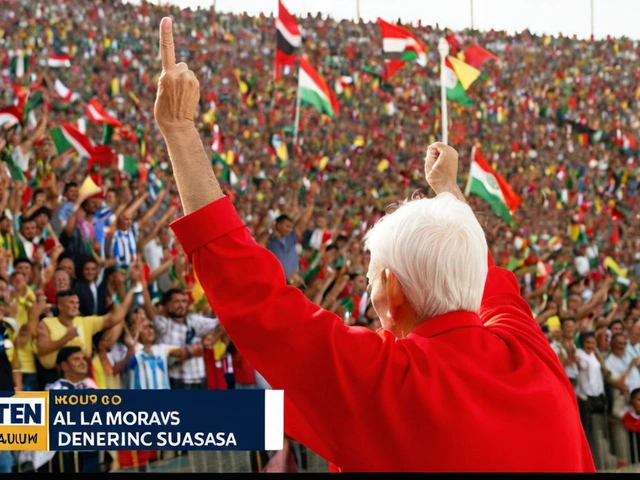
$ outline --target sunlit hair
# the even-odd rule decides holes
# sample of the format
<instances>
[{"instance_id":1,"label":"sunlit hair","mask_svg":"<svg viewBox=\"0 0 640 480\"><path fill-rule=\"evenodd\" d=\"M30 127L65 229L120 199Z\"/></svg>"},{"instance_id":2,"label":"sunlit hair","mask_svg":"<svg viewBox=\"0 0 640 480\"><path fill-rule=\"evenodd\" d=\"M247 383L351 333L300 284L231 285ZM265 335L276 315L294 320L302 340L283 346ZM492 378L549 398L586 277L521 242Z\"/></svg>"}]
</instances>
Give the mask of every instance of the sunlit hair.
<instances>
[{"instance_id":1,"label":"sunlit hair","mask_svg":"<svg viewBox=\"0 0 640 480\"><path fill-rule=\"evenodd\" d=\"M487 262L488 248L483 230L471 208L451 194L441 194L433 198L423 198L415 193L412 199L404 202L377 222L365 238L365 248L371 251L371 261L368 274L372 282L376 282L383 268L389 269L397 276L409 303L420 317L426 319L452 311L470 311L475 312L479 310L488 268Z\"/></svg>"}]
</instances>

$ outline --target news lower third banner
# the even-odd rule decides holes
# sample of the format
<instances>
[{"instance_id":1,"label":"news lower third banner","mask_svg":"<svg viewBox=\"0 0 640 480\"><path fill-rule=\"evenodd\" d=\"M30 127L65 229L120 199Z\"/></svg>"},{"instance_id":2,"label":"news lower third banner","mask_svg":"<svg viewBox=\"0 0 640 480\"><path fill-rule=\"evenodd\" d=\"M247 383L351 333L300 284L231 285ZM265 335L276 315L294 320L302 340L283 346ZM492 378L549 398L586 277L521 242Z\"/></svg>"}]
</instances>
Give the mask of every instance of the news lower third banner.
<instances>
[{"instance_id":1,"label":"news lower third banner","mask_svg":"<svg viewBox=\"0 0 640 480\"><path fill-rule=\"evenodd\" d=\"M45 392L0 392L0 450L47 450L52 451L103 450L278 450L283 449L284 421L284 396L281 390L52 390Z\"/></svg>"}]
</instances>

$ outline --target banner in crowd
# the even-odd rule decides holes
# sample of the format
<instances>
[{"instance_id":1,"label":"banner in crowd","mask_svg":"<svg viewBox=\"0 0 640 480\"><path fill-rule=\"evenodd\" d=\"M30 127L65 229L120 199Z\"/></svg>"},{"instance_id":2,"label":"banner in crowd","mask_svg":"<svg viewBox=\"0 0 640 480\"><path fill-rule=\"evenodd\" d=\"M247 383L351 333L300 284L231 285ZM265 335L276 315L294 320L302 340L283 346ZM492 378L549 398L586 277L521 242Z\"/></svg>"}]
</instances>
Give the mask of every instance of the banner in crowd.
<instances>
[{"instance_id":1,"label":"banner in crowd","mask_svg":"<svg viewBox=\"0 0 640 480\"><path fill-rule=\"evenodd\" d=\"M107 450L277 450L283 449L284 396L281 390L52 390L47 392L21 392L0 394L0 450L48 450L52 451Z\"/></svg>"}]
</instances>

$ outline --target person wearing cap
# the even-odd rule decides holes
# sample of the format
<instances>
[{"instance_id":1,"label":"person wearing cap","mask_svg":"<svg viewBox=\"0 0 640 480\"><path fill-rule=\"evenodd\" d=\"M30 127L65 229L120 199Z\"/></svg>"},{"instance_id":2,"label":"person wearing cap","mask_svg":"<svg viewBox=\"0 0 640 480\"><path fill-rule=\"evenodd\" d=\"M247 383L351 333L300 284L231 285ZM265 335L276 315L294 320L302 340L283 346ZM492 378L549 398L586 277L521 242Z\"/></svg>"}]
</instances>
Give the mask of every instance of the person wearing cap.
<instances>
[{"instance_id":1,"label":"person wearing cap","mask_svg":"<svg viewBox=\"0 0 640 480\"><path fill-rule=\"evenodd\" d=\"M154 112L157 125L165 140L186 216L171 224L176 237L192 260L197 275L211 305L234 344L274 389L285 390L284 432L344 471L500 471L595 472L594 462L581 424L574 392L557 357L537 323L513 273L494 264L482 226L457 185L458 152L443 143L430 144L424 163L425 178L437 196L408 200L372 227L364 245L372 254L368 270L372 302L383 326L378 332L346 326L338 316L310 301L299 289L288 285L279 260L255 241L216 178L194 121L201 90L195 74L183 63L176 63L171 19L162 18L159 35L162 65Z\"/></svg>"}]
</instances>

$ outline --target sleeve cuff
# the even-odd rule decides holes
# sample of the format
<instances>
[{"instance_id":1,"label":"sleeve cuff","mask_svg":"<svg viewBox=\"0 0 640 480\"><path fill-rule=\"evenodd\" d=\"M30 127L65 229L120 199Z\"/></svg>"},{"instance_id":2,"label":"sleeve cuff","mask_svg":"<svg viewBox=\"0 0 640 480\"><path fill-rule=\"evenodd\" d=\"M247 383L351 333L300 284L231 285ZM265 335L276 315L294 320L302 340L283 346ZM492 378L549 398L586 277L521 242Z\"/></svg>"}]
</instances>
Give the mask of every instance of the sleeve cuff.
<instances>
[{"instance_id":1,"label":"sleeve cuff","mask_svg":"<svg viewBox=\"0 0 640 480\"><path fill-rule=\"evenodd\" d=\"M218 200L174 221L170 225L185 252L189 256L198 249L229 233L234 230L245 227L245 225L238 215L233 205L228 197L224 196Z\"/></svg>"}]
</instances>

